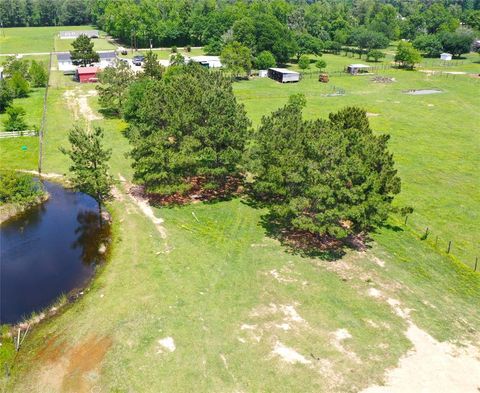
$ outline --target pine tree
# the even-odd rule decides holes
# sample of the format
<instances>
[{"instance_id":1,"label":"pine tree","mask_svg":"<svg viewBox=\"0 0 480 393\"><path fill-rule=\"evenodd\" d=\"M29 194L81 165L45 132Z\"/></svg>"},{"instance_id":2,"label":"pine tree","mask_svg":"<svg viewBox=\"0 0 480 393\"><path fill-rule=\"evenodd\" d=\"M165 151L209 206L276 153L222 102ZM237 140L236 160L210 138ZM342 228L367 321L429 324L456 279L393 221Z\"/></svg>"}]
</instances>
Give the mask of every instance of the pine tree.
<instances>
[{"instance_id":1,"label":"pine tree","mask_svg":"<svg viewBox=\"0 0 480 393\"><path fill-rule=\"evenodd\" d=\"M70 151L61 147L61 152L69 156L73 164L69 168L72 175L70 180L75 188L92 196L98 202L100 212L104 202L110 195L110 191L112 183L112 179L108 172L108 161L111 156L111 149L106 149L102 146L103 136L103 130L99 127L95 127L92 132L77 125L69 132L68 139L71 146Z\"/></svg>"},{"instance_id":2,"label":"pine tree","mask_svg":"<svg viewBox=\"0 0 480 393\"><path fill-rule=\"evenodd\" d=\"M375 136L370 128L366 112L357 108L347 108L335 114L331 114L329 120L306 121L302 119L302 107L306 104L303 97L294 96L286 106L263 118L254 140L250 168L254 175L253 194L256 199L264 202L271 212L271 218L285 228L338 238L344 238L350 234L368 230L382 223L390 213L393 196L400 192L400 180L397 176L392 156L387 149L388 135Z\"/></svg>"},{"instance_id":3,"label":"pine tree","mask_svg":"<svg viewBox=\"0 0 480 393\"><path fill-rule=\"evenodd\" d=\"M99 61L99 57L98 53L93 50L94 44L91 39L87 36L82 34L78 38L73 41L72 45L74 49L70 52L72 63L75 65L84 67Z\"/></svg>"},{"instance_id":4,"label":"pine tree","mask_svg":"<svg viewBox=\"0 0 480 393\"><path fill-rule=\"evenodd\" d=\"M190 64L186 66L171 68L162 80L142 86L141 102L134 113L128 115L136 120L130 124L134 178L145 185L149 191L167 194L189 191L192 178L199 177L204 178L204 188L219 189L226 183L228 176L238 175L238 166L241 161L249 134L249 123L243 105L238 104L233 93L230 79L215 72L210 72L195 64Z\"/></svg>"},{"instance_id":5,"label":"pine tree","mask_svg":"<svg viewBox=\"0 0 480 393\"><path fill-rule=\"evenodd\" d=\"M115 66L105 68L105 70L99 74L99 80L100 84L96 87L99 94L99 103L103 109L114 114L118 115L122 113L124 103L127 97L128 88L134 80L134 75L128 64L117 59Z\"/></svg>"}]
</instances>

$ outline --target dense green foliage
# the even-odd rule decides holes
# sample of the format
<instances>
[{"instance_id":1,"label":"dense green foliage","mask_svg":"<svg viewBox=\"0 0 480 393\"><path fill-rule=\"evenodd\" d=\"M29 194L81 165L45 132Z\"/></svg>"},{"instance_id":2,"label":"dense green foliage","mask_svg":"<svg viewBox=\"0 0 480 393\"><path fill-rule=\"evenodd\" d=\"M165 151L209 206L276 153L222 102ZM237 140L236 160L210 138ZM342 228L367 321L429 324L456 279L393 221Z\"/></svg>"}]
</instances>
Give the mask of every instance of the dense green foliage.
<instances>
[{"instance_id":1,"label":"dense green foliage","mask_svg":"<svg viewBox=\"0 0 480 393\"><path fill-rule=\"evenodd\" d=\"M99 61L99 57L98 53L94 51L94 44L91 39L87 36L82 34L76 39L72 43L73 50L70 51L71 59L73 64L78 66L82 66L84 67Z\"/></svg>"},{"instance_id":2,"label":"dense green foliage","mask_svg":"<svg viewBox=\"0 0 480 393\"><path fill-rule=\"evenodd\" d=\"M47 84L48 79L48 75L45 67L43 63L32 60L30 66L29 71L28 73L33 87L45 87Z\"/></svg>"},{"instance_id":3,"label":"dense green foliage","mask_svg":"<svg viewBox=\"0 0 480 393\"><path fill-rule=\"evenodd\" d=\"M252 153L251 170L254 175L253 190L255 198L264 202L270 209L272 219L284 228L305 231L318 235L326 235L342 238L350 234L368 230L382 223L387 218L394 195L400 193L400 180L397 176L392 156L387 149L388 135L374 136L365 113L362 109L351 107L330 115L329 120L305 121L302 117L302 108L305 104L304 96L292 96L287 105L262 119L261 125L255 135L255 141Z\"/></svg>"},{"instance_id":4,"label":"dense green foliage","mask_svg":"<svg viewBox=\"0 0 480 393\"><path fill-rule=\"evenodd\" d=\"M427 56L432 57L437 57L440 53L445 52L450 53L456 57L469 52L475 39L475 34L472 30L464 28L460 28L452 32L448 31L443 31L436 34L429 34L419 35L413 42L414 47Z\"/></svg>"},{"instance_id":5,"label":"dense green foliage","mask_svg":"<svg viewBox=\"0 0 480 393\"><path fill-rule=\"evenodd\" d=\"M16 106L9 106L6 111L7 117L4 121L4 126L6 131L22 131L26 129L27 125L24 119L26 112L24 108Z\"/></svg>"},{"instance_id":6,"label":"dense green foliage","mask_svg":"<svg viewBox=\"0 0 480 393\"><path fill-rule=\"evenodd\" d=\"M252 67L252 63L251 58L252 57L250 49L236 41L234 41L224 46L221 53L221 60L224 67L236 77L243 73L249 75Z\"/></svg>"},{"instance_id":7,"label":"dense green foliage","mask_svg":"<svg viewBox=\"0 0 480 393\"><path fill-rule=\"evenodd\" d=\"M134 74L128 64L122 61L117 60L114 66L105 68L99 75L100 84L96 86L99 93L99 103L107 112L118 115L122 113L124 103L126 99L127 89L133 80ZM153 72L152 68L148 67L149 72Z\"/></svg>"},{"instance_id":8,"label":"dense green foliage","mask_svg":"<svg viewBox=\"0 0 480 393\"><path fill-rule=\"evenodd\" d=\"M0 19L3 23L3 27L28 26L45 26L68 25L80 25L88 23L92 20L91 6L92 2L89 0L2 0L0 3Z\"/></svg>"},{"instance_id":9,"label":"dense green foliage","mask_svg":"<svg viewBox=\"0 0 480 393\"><path fill-rule=\"evenodd\" d=\"M13 203L24 205L27 205L35 201L40 196L43 194L41 187L38 182L35 182L32 176L23 173L12 171L2 171L0 174L0 204Z\"/></svg>"},{"instance_id":10,"label":"dense green foliage","mask_svg":"<svg viewBox=\"0 0 480 393\"><path fill-rule=\"evenodd\" d=\"M130 102L127 116L130 120L130 139L133 146L132 154L135 180L145 185L148 190L165 194L188 191L191 187L190 180L197 177L204 179L204 187L211 189L221 188L230 176L237 174L248 137L249 122L243 106L238 104L232 90L231 81L220 73L210 72L195 64L184 66L171 67L160 81L140 82L131 88L135 92L137 104L133 109Z\"/></svg>"},{"instance_id":11,"label":"dense green foliage","mask_svg":"<svg viewBox=\"0 0 480 393\"><path fill-rule=\"evenodd\" d=\"M382 51L375 49L373 49L369 51L366 56L367 56L367 61L371 58L373 58L375 62L377 62L381 59L386 57L385 53L382 52Z\"/></svg>"},{"instance_id":12,"label":"dense green foliage","mask_svg":"<svg viewBox=\"0 0 480 393\"><path fill-rule=\"evenodd\" d=\"M413 47L412 43L403 41L398 44L396 55L395 53L395 62L399 63L401 67L413 69L415 65L421 61L421 57L420 52Z\"/></svg>"},{"instance_id":13,"label":"dense green foliage","mask_svg":"<svg viewBox=\"0 0 480 393\"><path fill-rule=\"evenodd\" d=\"M61 147L62 153L68 155L73 164L69 168L72 175L70 180L77 189L90 195L99 203L100 208L103 203L110 195L110 190L112 183L112 179L108 172L109 167L108 162L111 156L111 149L103 149L103 131L101 127L96 127L92 130L82 128L77 125L70 130L68 137L71 147L70 151Z\"/></svg>"},{"instance_id":14,"label":"dense green foliage","mask_svg":"<svg viewBox=\"0 0 480 393\"><path fill-rule=\"evenodd\" d=\"M257 69L267 69L275 66L276 62L275 58L271 52L267 51L261 51L255 59L255 65Z\"/></svg>"},{"instance_id":15,"label":"dense green foliage","mask_svg":"<svg viewBox=\"0 0 480 393\"><path fill-rule=\"evenodd\" d=\"M305 55L301 55L298 61L298 65L300 69L304 70L309 68L310 66L310 59L308 55L304 54Z\"/></svg>"}]
</instances>

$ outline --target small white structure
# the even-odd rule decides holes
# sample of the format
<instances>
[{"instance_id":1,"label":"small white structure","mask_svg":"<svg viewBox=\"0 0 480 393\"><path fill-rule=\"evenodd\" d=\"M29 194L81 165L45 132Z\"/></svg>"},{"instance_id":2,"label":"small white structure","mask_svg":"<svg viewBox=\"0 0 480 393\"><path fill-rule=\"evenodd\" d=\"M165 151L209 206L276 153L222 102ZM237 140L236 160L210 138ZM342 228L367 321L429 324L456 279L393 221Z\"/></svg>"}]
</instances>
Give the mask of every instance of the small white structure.
<instances>
[{"instance_id":1,"label":"small white structure","mask_svg":"<svg viewBox=\"0 0 480 393\"><path fill-rule=\"evenodd\" d=\"M368 73L370 68L372 68L370 66L362 64L350 64L347 68L347 72L353 75Z\"/></svg>"},{"instance_id":2,"label":"small white structure","mask_svg":"<svg viewBox=\"0 0 480 393\"><path fill-rule=\"evenodd\" d=\"M96 63L96 66L102 69L107 68L105 67L113 66L115 61L117 58L115 51L107 51L105 52L98 52L99 57L99 61L100 62Z\"/></svg>"},{"instance_id":3,"label":"small white structure","mask_svg":"<svg viewBox=\"0 0 480 393\"><path fill-rule=\"evenodd\" d=\"M60 39L75 39L79 37L81 35L85 35L90 38L98 38L99 36L99 31L97 30L73 30L71 31L60 31L59 35Z\"/></svg>"},{"instance_id":4,"label":"small white structure","mask_svg":"<svg viewBox=\"0 0 480 393\"><path fill-rule=\"evenodd\" d=\"M0 80L4 79L3 78L3 72L4 68L2 67L0 67Z\"/></svg>"},{"instance_id":5,"label":"small white structure","mask_svg":"<svg viewBox=\"0 0 480 393\"><path fill-rule=\"evenodd\" d=\"M59 70L64 72L65 73L74 73L77 68L72 62L71 57L69 52L65 52L61 53L57 53L57 57L58 67Z\"/></svg>"},{"instance_id":6,"label":"small white structure","mask_svg":"<svg viewBox=\"0 0 480 393\"><path fill-rule=\"evenodd\" d=\"M268 71L266 70L259 70L258 75L259 77L264 78L268 76Z\"/></svg>"},{"instance_id":7,"label":"small white structure","mask_svg":"<svg viewBox=\"0 0 480 393\"><path fill-rule=\"evenodd\" d=\"M210 68L218 68L222 67L222 64L219 56L192 56L194 57L186 58L186 62L187 62L191 61L196 62L203 66Z\"/></svg>"},{"instance_id":8,"label":"small white structure","mask_svg":"<svg viewBox=\"0 0 480 393\"><path fill-rule=\"evenodd\" d=\"M160 59L162 60L158 60L158 63L164 67L169 67L170 65L170 60L166 60Z\"/></svg>"},{"instance_id":9,"label":"small white structure","mask_svg":"<svg viewBox=\"0 0 480 393\"><path fill-rule=\"evenodd\" d=\"M442 53L440 56L440 58L441 60L448 61L452 60L452 54L448 53Z\"/></svg>"},{"instance_id":10,"label":"small white structure","mask_svg":"<svg viewBox=\"0 0 480 393\"><path fill-rule=\"evenodd\" d=\"M267 74L268 77L281 83L285 83L298 82L300 79L300 73L288 69L282 68L269 68Z\"/></svg>"}]
</instances>

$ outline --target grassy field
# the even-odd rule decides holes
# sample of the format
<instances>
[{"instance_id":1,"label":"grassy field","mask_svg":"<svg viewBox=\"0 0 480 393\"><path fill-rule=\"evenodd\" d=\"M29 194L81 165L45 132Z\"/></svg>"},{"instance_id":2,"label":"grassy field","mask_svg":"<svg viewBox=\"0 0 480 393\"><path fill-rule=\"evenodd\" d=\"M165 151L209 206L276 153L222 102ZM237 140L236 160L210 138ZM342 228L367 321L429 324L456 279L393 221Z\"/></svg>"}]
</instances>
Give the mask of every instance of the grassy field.
<instances>
[{"instance_id":1,"label":"grassy field","mask_svg":"<svg viewBox=\"0 0 480 393\"><path fill-rule=\"evenodd\" d=\"M480 168L480 158L478 151L480 136L476 131L480 120L477 101L480 80L464 75L432 76L421 71L381 70L380 76L395 78L395 82L386 84L373 82L371 76L352 76L334 73L353 61L344 56L323 55L333 76L328 84L318 83L316 74L305 76L301 83L281 85L265 77L235 84L234 88L239 100L245 104L248 113L254 124L258 124L262 116L285 104L290 94L303 93L307 99L305 114L308 118L326 117L329 113L346 106L359 105L371 114L371 125L376 131L391 134L390 146L394 154L403 183L402 192L396 202L401 205L412 205L416 211L409 219L409 224L422 233L428 226L433 242L439 236L437 247L445 251L449 240L453 241L452 252L468 265L473 266L476 256L480 256L478 245L479 232L477 224L480 218L480 193L480 179L475 168ZM443 93L428 95L407 95L402 92L411 89L440 89ZM475 68L480 72L480 65L472 62L465 66L465 61L461 65L448 67L449 72ZM344 96L328 96L340 90L346 91Z\"/></svg>"},{"instance_id":2,"label":"grassy field","mask_svg":"<svg viewBox=\"0 0 480 393\"><path fill-rule=\"evenodd\" d=\"M24 27L6 28L2 29L2 34L0 34L0 54L6 54L50 52L55 50L56 37L60 31L67 30L77 30L96 29L91 26L51 26L49 27L37 27L33 28L29 27Z\"/></svg>"},{"instance_id":3,"label":"grassy field","mask_svg":"<svg viewBox=\"0 0 480 393\"><path fill-rule=\"evenodd\" d=\"M294 254L267 236L261 220L264 211L253 208L240 199L210 204L199 203L179 208L152 209L156 216L165 219L160 229L145 216L127 193L128 184L117 180L118 196L109 206L114 218L114 245L109 263L98 274L84 296L55 318L35 327L18 355L7 388L7 392L163 392L354 392L385 380L385 370L396 366L398 361L413 345L403 334L411 322L440 341L478 342L480 321L480 275L418 239L416 231L429 224L433 236L440 233L442 239L455 236L454 251L467 264L478 238L478 181L474 171L479 167L476 126L479 120L475 101L479 80L464 76L430 76L425 73L389 70L381 73L397 80L390 84L374 84L369 77L333 76L329 85L317 83L315 75L293 85L282 85L263 78L234 84L235 92L256 126L262 116L284 104L290 94L302 92L307 98L306 117L322 117L347 105L362 105L371 115L373 129L392 134L391 144L404 185L397 203L414 205L416 211L405 228L393 216L388 225L373 234L372 246L365 253L349 252L340 260L332 261ZM65 91L74 90L77 96L88 95L88 102L98 116L98 99L91 93L94 85L80 85L53 71L48 104L44 172L66 173L69 163L57 148L67 143L66 133L75 120L75 102L67 102ZM103 119L92 122L105 127L107 145L113 149L111 172L118 180L120 175L131 181L132 173L126 153L130 148L121 131L125 125L121 120ZM19 142L1 139L2 167L22 167L17 155L4 162L2 156ZM402 93L403 89L442 88L443 94L413 97ZM330 73L342 68L353 59L325 55ZM386 301L394 299L410 313L411 321L395 312ZM295 351L301 361L289 364L277 348ZM344 96L324 96L333 92L333 86L346 90ZM176 348L161 346L169 336ZM24 165L34 165L33 156Z\"/></svg>"},{"instance_id":4,"label":"grassy field","mask_svg":"<svg viewBox=\"0 0 480 393\"><path fill-rule=\"evenodd\" d=\"M71 45L74 40L72 39L61 39L55 35L54 42L55 51L60 52L67 52L73 49ZM111 50L115 50L116 46L105 38L101 36L97 39L93 39L94 46L94 50L98 51Z\"/></svg>"}]
</instances>

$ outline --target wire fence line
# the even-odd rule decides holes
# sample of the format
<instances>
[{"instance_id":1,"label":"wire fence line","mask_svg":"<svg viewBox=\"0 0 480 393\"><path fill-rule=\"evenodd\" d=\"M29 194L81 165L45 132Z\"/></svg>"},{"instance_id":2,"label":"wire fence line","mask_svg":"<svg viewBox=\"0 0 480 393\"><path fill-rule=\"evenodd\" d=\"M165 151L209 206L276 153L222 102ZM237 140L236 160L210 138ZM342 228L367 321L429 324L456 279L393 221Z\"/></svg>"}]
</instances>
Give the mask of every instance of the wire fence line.
<instances>
[{"instance_id":1,"label":"wire fence line","mask_svg":"<svg viewBox=\"0 0 480 393\"><path fill-rule=\"evenodd\" d=\"M471 269L475 272L480 272L480 264L479 259L480 252L478 252L479 255L475 255L476 253L472 252L473 257L467 262L465 257L461 257L455 252L458 241L452 237L442 237L433 231L430 226L426 226L423 231L418 229L419 225L415 226L409 222L410 214L404 217L403 225L409 228L410 231L414 233L419 240L426 243L435 249L439 254L450 257Z\"/></svg>"}]
</instances>

